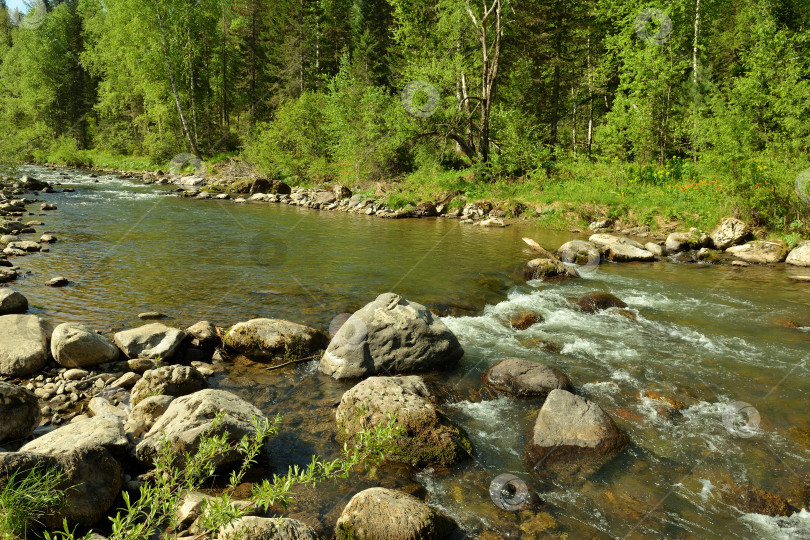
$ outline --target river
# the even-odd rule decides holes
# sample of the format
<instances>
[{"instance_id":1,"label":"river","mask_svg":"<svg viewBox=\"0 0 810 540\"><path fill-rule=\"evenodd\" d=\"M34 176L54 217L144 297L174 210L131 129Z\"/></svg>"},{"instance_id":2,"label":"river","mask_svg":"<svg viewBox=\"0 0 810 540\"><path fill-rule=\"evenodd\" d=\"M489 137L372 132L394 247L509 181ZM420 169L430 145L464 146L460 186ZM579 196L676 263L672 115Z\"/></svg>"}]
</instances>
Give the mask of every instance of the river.
<instances>
[{"instance_id":1,"label":"river","mask_svg":"<svg viewBox=\"0 0 810 540\"><path fill-rule=\"evenodd\" d=\"M224 326L259 316L287 319L325 329L339 312L353 311L387 290L441 310L466 351L457 370L429 376L451 387L444 410L469 432L476 455L449 471L416 471L390 466L372 474L300 491L299 501L286 512L328 532L353 492L377 484L427 492L427 501L453 516L474 539L484 529L506 538L779 538L810 538L810 513L802 511L781 519L745 513L715 496L724 477L794 498L810 468L810 373L810 331L778 325L780 318L810 321L810 284L790 282L785 266L742 268L662 262L647 264L604 264L575 281L531 285L520 282L515 269L532 256L520 238L528 235L551 250L577 235L522 225L489 230L444 219L393 220L280 205L188 200L176 197L168 186L145 186L105 174L95 178L78 171L21 167L20 172L75 188L75 192L40 195L59 209L38 217L58 239L49 252L16 259L26 273L14 286L28 297L33 310L56 322L80 321L101 329L139 324L137 313L154 310L169 314L168 325L183 327L202 319ZM588 478L565 479L530 475L522 460L526 440L538 406L508 398L480 401L480 373L497 361L512 357L538 360L566 372L579 393L599 403L631 438L630 448ZM317 372L315 362L272 373L246 362L216 375L214 385L234 391L270 414L283 414L282 433L268 444L269 472L284 472L290 463L306 464L313 453L329 458L339 455L334 438L334 404L352 384L333 381ZM490 480L503 473L516 474L545 501L542 517L497 509L488 496ZM637 321L612 313L587 314L574 309L569 299L592 291L608 291L627 302ZM525 331L513 330L505 321L525 309L541 314L544 320ZM685 407L675 414L663 414L657 402L637 395L651 390L678 401ZM725 412L734 401L750 404L749 429L740 429ZM62 274L76 283L63 289L47 288L44 281ZM538 338L561 346L560 354L536 348Z\"/></svg>"}]
</instances>

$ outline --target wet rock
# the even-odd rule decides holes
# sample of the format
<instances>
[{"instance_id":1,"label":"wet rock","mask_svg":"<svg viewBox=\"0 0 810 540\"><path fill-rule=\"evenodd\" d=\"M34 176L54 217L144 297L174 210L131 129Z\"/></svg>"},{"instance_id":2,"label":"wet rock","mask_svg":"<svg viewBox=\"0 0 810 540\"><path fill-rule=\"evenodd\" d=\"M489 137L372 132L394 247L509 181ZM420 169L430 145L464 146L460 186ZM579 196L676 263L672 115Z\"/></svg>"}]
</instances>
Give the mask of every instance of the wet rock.
<instances>
[{"instance_id":1,"label":"wet rock","mask_svg":"<svg viewBox=\"0 0 810 540\"><path fill-rule=\"evenodd\" d=\"M603 254L605 254L609 260L616 262L649 262L654 260L655 256L647 250L639 243L630 239L607 234L595 234L590 237L589 241L597 246Z\"/></svg>"},{"instance_id":2,"label":"wet rock","mask_svg":"<svg viewBox=\"0 0 810 540\"><path fill-rule=\"evenodd\" d=\"M708 236L697 229L693 228L688 232L678 232L670 234L667 238L665 244L665 248L668 253L679 253L677 252L696 250L705 247L709 244L710 240Z\"/></svg>"},{"instance_id":3,"label":"wet rock","mask_svg":"<svg viewBox=\"0 0 810 540\"><path fill-rule=\"evenodd\" d=\"M16 271L12 269L0 267L0 283L4 283L16 280L18 275Z\"/></svg>"},{"instance_id":4,"label":"wet rock","mask_svg":"<svg viewBox=\"0 0 810 540\"><path fill-rule=\"evenodd\" d=\"M414 214L418 216L427 217L434 217L438 215L437 207L434 203L429 201L425 201L420 203L415 207Z\"/></svg>"},{"instance_id":5,"label":"wet rock","mask_svg":"<svg viewBox=\"0 0 810 540\"><path fill-rule=\"evenodd\" d=\"M392 374L447 369L454 367L463 355L463 350L457 338L442 321L421 304L410 302L398 295L386 292L353 314L340 328L332 339L321 360L320 371L335 378L358 378L383 372Z\"/></svg>"},{"instance_id":6,"label":"wet rock","mask_svg":"<svg viewBox=\"0 0 810 540\"><path fill-rule=\"evenodd\" d=\"M87 326L75 323L63 323L56 327L51 338L51 353L56 362L62 366L70 368L89 367L116 360L120 354L118 348L106 338Z\"/></svg>"},{"instance_id":7,"label":"wet rock","mask_svg":"<svg viewBox=\"0 0 810 540\"><path fill-rule=\"evenodd\" d=\"M0 441L23 439L31 435L40 422L41 416L38 399L31 391L16 385L0 381Z\"/></svg>"},{"instance_id":8,"label":"wet rock","mask_svg":"<svg viewBox=\"0 0 810 540\"><path fill-rule=\"evenodd\" d=\"M525 330L537 323L543 321L542 316L532 312L523 312L510 318L510 326L517 330Z\"/></svg>"},{"instance_id":9,"label":"wet rock","mask_svg":"<svg viewBox=\"0 0 810 540\"><path fill-rule=\"evenodd\" d=\"M129 447L129 442L123 430L123 420L119 417L110 415L96 416L79 422L70 424L52 431L24 445L20 450L24 452L34 452L46 454L66 454L81 446L91 446L95 445L103 447L114 455L123 455Z\"/></svg>"},{"instance_id":10,"label":"wet rock","mask_svg":"<svg viewBox=\"0 0 810 540\"><path fill-rule=\"evenodd\" d=\"M57 241L56 237L50 234L45 234L40 237L39 242L40 243L46 243L44 244L54 243Z\"/></svg>"},{"instance_id":11,"label":"wet rock","mask_svg":"<svg viewBox=\"0 0 810 540\"><path fill-rule=\"evenodd\" d=\"M44 203L40 205L41 210L47 211L56 210L57 210L57 205L53 203Z\"/></svg>"},{"instance_id":12,"label":"wet rock","mask_svg":"<svg viewBox=\"0 0 810 540\"><path fill-rule=\"evenodd\" d=\"M505 227L506 225L502 219L498 218L489 218L478 222L478 225L482 227Z\"/></svg>"},{"instance_id":13,"label":"wet rock","mask_svg":"<svg viewBox=\"0 0 810 540\"><path fill-rule=\"evenodd\" d=\"M628 439L607 414L595 403L564 390L558 389L550 392L537 417L526 452L528 463L535 468L558 462L585 461L618 453L627 445Z\"/></svg>"},{"instance_id":14,"label":"wet rock","mask_svg":"<svg viewBox=\"0 0 810 540\"><path fill-rule=\"evenodd\" d=\"M62 287L66 286L71 283L68 279L62 276L57 276L47 281L44 285L51 287Z\"/></svg>"},{"instance_id":15,"label":"wet rock","mask_svg":"<svg viewBox=\"0 0 810 540\"><path fill-rule=\"evenodd\" d=\"M394 490L377 487L365 490L353 496L337 521L335 533L337 540L447 540L457 528L452 519L416 498L410 495Z\"/></svg>"},{"instance_id":16,"label":"wet rock","mask_svg":"<svg viewBox=\"0 0 810 540\"><path fill-rule=\"evenodd\" d=\"M15 241L7 244L6 248L14 249L29 253L33 252L37 252L41 250L42 246L38 243L31 241Z\"/></svg>"},{"instance_id":17,"label":"wet rock","mask_svg":"<svg viewBox=\"0 0 810 540\"><path fill-rule=\"evenodd\" d=\"M715 248L720 250L724 250L734 245L741 244L751 231L747 225L738 219L729 217L723 219L716 229L710 235L711 241Z\"/></svg>"},{"instance_id":18,"label":"wet rock","mask_svg":"<svg viewBox=\"0 0 810 540\"><path fill-rule=\"evenodd\" d=\"M159 417L166 411L173 400L175 396L161 395L157 395L144 398L132 408L124 425L125 432L132 434L135 439L149 431Z\"/></svg>"},{"instance_id":19,"label":"wet rock","mask_svg":"<svg viewBox=\"0 0 810 540\"><path fill-rule=\"evenodd\" d=\"M721 498L728 504L736 507L741 511L745 513L753 513L771 516L791 516L796 510L785 497L767 491L747 484L740 486L734 484L728 489L723 490Z\"/></svg>"},{"instance_id":20,"label":"wet rock","mask_svg":"<svg viewBox=\"0 0 810 540\"><path fill-rule=\"evenodd\" d=\"M231 349L252 358L266 358L285 357L293 359L307 357L324 348L327 342L326 335L319 330L303 325L277 319L260 318L239 323L230 328L224 338L224 344Z\"/></svg>"},{"instance_id":21,"label":"wet rock","mask_svg":"<svg viewBox=\"0 0 810 540\"><path fill-rule=\"evenodd\" d=\"M43 368L48 360L48 344L52 329L47 322L34 315L20 315L12 314L0 316L0 375L19 377L29 375Z\"/></svg>"},{"instance_id":22,"label":"wet rock","mask_svg":"<svg viewBox=\"0 0 810 540\"><path fill-rule=\"evenodd\" d=\"M746 262L756 264L768 264L781 262L785 260L788 252L787 248L783 243L764 241L756 241L741 245L728 248L726 252Z\"/></svg>"},{"instance_id":23,"label":"wet rock","mask_svg":"<svg viewBox=\"0 0 810 540\"><path fill-rule=\"evenodd\" d=\"M790 265L806 267L810 267L810 241L805 241L796 246L787 256L785 262Z\"/></svg>"},{"instance_id":24,"label":"wet rock","mask_svg":"<svg viewBox=\"0 0 810 540\"><path fill-rule=\"evenodd\" d=\"M396 424L402 428L402 436L394 440L389 459L414 464L418 466L431 465L447 466L469 456L473 448L465 432L431 402L436 399L421 377L415 376L399 377L370 377L344 393L336 412L338 440L351 442L361 430L385 424L388 420L388 415L396 415Z\"/></svg>"},{"instance_id":25,"label":"wet rock","mask_svg":"<svg viewBox=\"0 0 810 540\"><path fill-rule=\"evenodd\" d=\"M160 323L153 323L136 328L116 333L114 337L115 344L122 350L127 357L132 359L141 357L152 358L159 358L163 360L168 360L173 356L185 337L185 333L178 329L168 327Z\"/></svg>"},{"instance_id":26,"label":"wet rock","mask_svg":"<svg viewBox=\"0 0 810 540\"><path fill-rule=\"evenodd\" d=\"M161 367L146 371L141 379L134 385L131 395L132 401L135 405L150 395L168 395L176 397L193 393L208 387L206 379L196 368L189 366L174 365Z\"/></svg>"},{"instance_id":27,"label":"wet rock","mask_svg":"<svg viewBox=\"0 0 810 540\"><path fill-rule=\"evenodd\" d=\"M153 311L148 311L150 312L145 312L138 314L138 318L142 320L158 320L167 318L166 315L159 312Z\"/></svg>"},{"instance_id":28,"label":"wet rock","mask_svg":"<svg viewBox=\"0 0 810 540\"><path fill-rule=\"evenodd\" d=\"M28 302L25 296L18 292L8 288L0 288L0 315L15 314L25 313L28 308Z\"/></svg>"},{"instance_id":29,"label":"wet rock","mask_svg":"<svg viewBox=\"0 0 810 540\"><path fill-rule=\"evenodd\" d=\"M156 454L159 442L164 437L181 458L187 452L193 453L198 449L201 437L205 432L218 437L227 432L230 442L239 441L242 437L254 433L254 418L264 418L261 410L235 395L222 390L206 389L190 395L175 398L164 413L155 423L136 447L136 457L143 462L151 463ZM215 457L214 462L217 466L241 461L241 455L235 450ZM225 416L219 426L212 430L212 420L218 412Z\"/></svg>"},{"instance_id":30,"label":"wet rock","mask_svg":"<svg viewBox=\"0 0 810 540\"><path fill-rule=\"evenodd\" d=\"M611 308L618 308L623 309L629 307L624 302L610 293L602 292L590 293L579 298L575 302L580 309L588 313L593 313Z\"/></svg>"},{"instance_id":31,"label":"wet rock","mask_svg":"<svg viewBox=\"0 0 810 540\"><path fill-rule=\"evenodd\" d=\"M297 520L288 518L268 518L253 516L246 516L221 529L218 538L222 540L234 540L238 538L247 538L253 540L319 540L317 533L309 526Z\"/></svg>"},{"instance_id":32,"label":"wet rock","mask_svg":"<svg viewBox=\"0 0 810 540\"><path fill-rule=\"evenodd\" d=\"M600 262L601 258L601 254L596 245L590 242L581 240L574 240L566 243L559 247L556 253L557 257L562 261L568 263L583 266L597 266Z\"/></svg>"},{"instance_id":33,"label":"wet rock","mask_svg":"<svg viewBox=\"0 0 810 540\"><path fill-rule=\"evenodd\" d=\"M522 359L507 359L495 364L485 371L482 377L484 383L495 390L519 397L545 399L552 390L561 389L573 392L570 382L564 374L557 369L540 363Z\"/></svg>"},{"instance_id":34,"label":"wet rock","mask_svg":"<svg viewBox=\"0 0 810 540\"><path fill-rule=\"evenodd\" d=\"M566 265L556 258L537 258L530 261L526 264L523 270L523 278L528 281L538 279L546 281L547 280L578 278L579 274L576 269Z\"/></svg>"}]
</instances>

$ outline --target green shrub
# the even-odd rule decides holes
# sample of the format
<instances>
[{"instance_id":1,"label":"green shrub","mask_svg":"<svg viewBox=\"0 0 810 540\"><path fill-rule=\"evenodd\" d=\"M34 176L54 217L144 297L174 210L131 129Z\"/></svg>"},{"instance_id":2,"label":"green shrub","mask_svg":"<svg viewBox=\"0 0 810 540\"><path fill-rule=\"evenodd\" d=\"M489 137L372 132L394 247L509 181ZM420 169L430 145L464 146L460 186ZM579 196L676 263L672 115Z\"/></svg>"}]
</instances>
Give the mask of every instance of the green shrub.
<instances>
[{"instance_id":1,"label":"green shrub","mask_svg":"<svg viewBox=\"0 0 810 540\"><path fill-rule=\"evenodd\" d=\"M35 467L28 471L19 470L12 473L0 494L0 540L8 540L27 537L29 529L36 527L41 519L47 512L60 507L64 501L64 492L58 489L64 480L64 473L60 470Z\"/></svg>"}]
</instances>

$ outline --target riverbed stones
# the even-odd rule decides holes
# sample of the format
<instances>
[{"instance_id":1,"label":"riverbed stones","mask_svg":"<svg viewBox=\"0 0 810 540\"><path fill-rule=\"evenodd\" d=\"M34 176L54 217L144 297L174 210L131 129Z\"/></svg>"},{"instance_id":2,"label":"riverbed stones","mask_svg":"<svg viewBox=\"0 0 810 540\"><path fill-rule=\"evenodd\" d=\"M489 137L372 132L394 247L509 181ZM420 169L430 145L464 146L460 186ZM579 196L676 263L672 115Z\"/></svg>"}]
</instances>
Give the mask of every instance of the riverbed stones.
<instances>
[{"instance_id":1,"label":"riverbed stones","mask_svg":"<svg viewBox=\"0 0 810 540\"><path fill-rule=\"evenodd\" d=\"M726 217L721 222L712 232L710 236L712 243L716 249L723 250L735 245L741 244L750 232L749 227L739 219L731 217Z\"/></svg>"},{"instance_id":2,"label":"riverbed stones","mask_svg":"<svg viewBox=\"0 0 810 540\"><path fill-rule=\"evenodd\" d=\"M120 354L118 348L105 337L97 333L91 328L81 324L73 323L63 323L56 327L51 338L51 353L56 362L64 367L71 368L91 367L99 364L116 360Z\"/></svg>"},{"instance_id":3,"label":"riverbed stones","mask_svg":"<svg viewBox=\"0 0 810 540\"><path fill-rule=\"evenodd\" d=\"M8 288L0 288L0 315L15 314L25 313L28 308L28 301L25 296L18 292Z\"/></svg>"},{"instance_id":4,"label":"riverbed stones","mask_svg":"<svg viewBox=\"0 0 810 540\"><path fill-rule=\"evenodd\" d=\"M450 537L457 527L453 520L411 495L399 491L378 487L373 487L360 492L353 496L343 511L337 522L335 533L337 540L444 540Z\"/></svg>"},{"instance_id":5,"label":"riverbed stones","mask_svg":"<svg viewBox=\"0 0 810 540\"><path fill-rule=\"evenodd\" d=\"M688 232L678 232L672 233L666 238L665 247L667 253L676 253L686 251L697 250L707 246L711 240L708 236L697 229L693 228Z\"/></svg>"},{"instance_id":6,"label":"riverbed stones","mask_svg":"<svg viewBox=\"0 0 810 540\"><path fill-rule=\"evenodd\" d=\"M655 256L647 250L640 243L625 237L620 237L608 234L600 234L593 234L589 239L591 243L595 244L608 259L615 262L649 262L654 260Z\"/></svg>"},{"instance_id":7,"label":"riverbed stones","mask_svg":"<svg viewBox=\"0 0 810 540\"><path fill-rule=\"evenodd\" d=\"M122 482L122 473L120 465L107 450L99 446L83 446L62 454L51 455L22 451L18 452L0 453L0 491L5 486L11 474L17 471L19 481L19 474L26 474L36 467L42 470L54 468L62 471L66 477L59 488L65 491L66 497L65 506L48 514L43 520L43 524L50 530L62 530L62 520L67 519L69 524L91 526L101 519L111 507L120 493Z\"/></svg>"},{"instance_id":8,"label":"riverbed stones","mask_svg":"<svg viewBox=\"0 0 810 540\"><path fill-rule=\"evenodd\" d=\"M159 323L153 323L136 328L119 332L114 335L115 344L121 349L128 358L132 359L142 357L154 359L160 357L163 361L171 358L177 350L185 337L185 331L169 327Z\"/></svg>"},{"instance_id":9,"label":"riverbed stones","mask_svg":"<svg viewBox=\"0 0 810 540\"><path fill-rule=\"evenodd\" d=\"M44 320L35 315L27 315L12 314L0 316L0 375L19 377L29 375L43 368L47 362L49 341L52 329L49 324Z\"/></svg>"},{"instance_id":10,"label":"riverbed stones","mask_svg":"<svg viewBox=\"0 0 810 540\"><path fill-rule=\"evenodd\" d=\"M135 383L130 397L135 405L150 395L168 395L176 397L193 393L208 387L208 383L202 373L192 366L173 365L160 367L144 372L143 377Z\"/></svg>"},{"instance_id":11,"label":"riverbed stones","mask_svg":"<svg viewBox=\"0 0 810 540\"><path fill-rule=\"evenodd\" d=\"M248 539L253 540L320 540L316 531L307 525L297 520L288 518L267 518L255 516L247 516L239 519L221 529L218 538L222 540Z\"/></svg>"},{"instance_id":12,"label":"riverbed stones","mask_svg":"<svg viewBox=\"0 0 810 540\"><path fill-rule=\"evenodd\" d=\"M325 347L328 339L325 334L319 330L307 326L278 319L259 318L239 323L229 329L224 338L224 344L231 349L252 358L267 358L286 357L292 359L303 358L311 355Z\"/></svg>"},{"instance_id":13,"label":"riverbed stones","mask_svg":"<svg viewBox=\"0 0 810 540\"><path fill-rule=\"evenodd\" d=\"M796 246L788 255L785 261L788 264L796 266L810 267L810 241L805 241ZM2 293L0 293L0 298L2 298Z\"/></svg>"},{"instance_id":14,"label":"riverbed stones","mask_svg":"<svg viewBox=\"0 0 810 540\"><path fill-rule=\"evenodd\" d=\"M448 466L469 456L472 450L472 445L466 433L431 402L437 400L420 376L403 376L399 377L371 377L359 383L343 395L336 412L337 436L340 441L352 442L360 431L386 424L390 416L396 415L396 424L402 428L402 435L393 441L393 447L388 457L393 460L421 466L435 465Z\"/></svg>"},{"instance_id":15,"label":"riverbed stones","mask_svg":"<svg viewBox=\"0 0 810 540\"><path fill-rule=\"evenodd\" d=\"M769 264L781 262L785 260L789 251L786 246L780 242L762 241L754 241L738 246L733 246L725 250L729 254L748 263L759 264Z\"/></svg>"},{"instance_id":16,"label":"riverbed stones","mask_svg":"<svg viewBox=\"0 0 810 540\"><path fill-rule=\"evenodd\" d=\"M363 377L383 372L389 374L410 373L449 369L455 366L463 355L463 350L457 338L444 323L424 306L393 293L384 293L349 317L335 334L321 360L320 371L337 379Z\"/></svg>"},{"instance_id":17,"label":"riverbed stones","mask_svg":"<svg viewBox=\"0 0 810 540\"><path fill-rule=\"evenodd\" d=\"M32 392L20 386L0 381L0 441L22 439L28 437L39 424L41 415L38 399Z\"/></svg>"},{"instance_id":18,"label":"riverbed stones","mask_svg":"<svg viewBox=\"0 0 810 540\"><path fill-rule=\"evenodd\" d=\"M25 240L23 241L13 241L7 244L7 249L14 249L29 253L36 252L40 251L42 247L39 243L31 241Z\"/></svg>"},{"instance_id":19,"label":"riverbed stones","mask_svg":"<svg viewBox=\"0 0 810 540\"><path fill-rule=\"evenodd\" d=\"M89 418L76 423L72 423L54 430L24 445L20 450L24 452L34 452L46 454L66 454L81 446L102 446L112 454L118 456L123 455L130 445L123 428L123 419L114 415L104 415Z\"/></svg>"},{"instance_id":20,"label":"riverbed stones","mask_svg":"<svg viewBox=\"0 0 810 540\"><path fill-rule=\"evenodd\" d=\"M527 398L545 399L552 390L561 389L573 392L569 379L558 369L530 360L513 358L498 362L485 371L482 377L484 383L497 391L518 397Z\"/></svg>"},{"instance_id":21,"label":"riverbed stones","mask_svg":"<svg viewBox=\"0 0 810 540\"><path fill-rule=\"evenodd\" d=\"M589 313L593 313L612 308L616 308L623 309L628 307L626 303L612 294L605 292L595 292L584 295L575 300L576 305L583 311Z\"/></svg>"},{"instance_id":22,"label":"riverbed stones","mask_svg":"<svg viewBox=\"0 0 810 540\"><path fill-rule=\"evenodd\" d=\"M264 418L261 410L235 395L224 390L206 389L190 395L175 398L136 447L136 457L143 462L151 463L162 438L166 440L181 459L188 452L193 453L198 449L201 437L207 434L219 436L227 432L230 442L236 442L246 435L252 435L255 431L253 418ZM241 461L241 455L235 450L214 457L215 466ZM219 412L223 415L221 423L214 430L212 421Z\"/></svg>"},{"instance_id":23,"label":"riverbed stones","mask_svg":"<svg viewBox=\"0 0 810 540\"><path fill-rule=\"evenodd\" d=\"M627 445L628 439L609 416L596 403L562 389L555 389L549 393L536 419L527 447L526 454L529 464L534 467L541 467L559 462L586 461L596 458L616 454Z\"/></svg>"},{"instance_id":24,"label":"riverbed stones","mask_svg":"<svg viewBox=\"0 0 810 540\"><path fill-rule=\"evenodd\" d=\"M567 265L555 257L551 258L539 258L533 259L527 262L523 270L523 275L525 280L541 280L545 281L574 278L580 277L576 269Z\"/></svg>"},{"instance_id":25,"label":"riverbed stones","mask_svg":"<svg viewBox=\"0 0 810 540\"><path fill-rule=\"evenodd\" d=\"M597 266L600 262L601 258L601 254L596 245L591 242L580 240L572 240L560 246L555 254L561 261L582 266Z\"/></svg>"}]
</instances>

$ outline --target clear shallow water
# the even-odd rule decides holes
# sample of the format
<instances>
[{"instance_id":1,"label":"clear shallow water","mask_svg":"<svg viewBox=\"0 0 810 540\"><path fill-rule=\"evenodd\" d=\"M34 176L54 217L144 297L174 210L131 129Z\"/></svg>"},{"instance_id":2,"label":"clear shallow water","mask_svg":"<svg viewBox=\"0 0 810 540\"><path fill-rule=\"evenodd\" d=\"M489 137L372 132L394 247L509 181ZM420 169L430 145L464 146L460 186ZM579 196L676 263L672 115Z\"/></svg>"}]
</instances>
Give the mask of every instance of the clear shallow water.
<instances>
[{"instance_id":1,"label":"clear shallow water","mask_svg":"<svg viewBox=\"0 0 810 540\"><path fill-rule=\"evenodd\" d=\"M414 480L427 491L429 500L456 518L474 537L485 529L510 538L568 534L568 538L810 538L810 514L804 511L783 519L743 513L715 497L724 477L796 498L810 463L809 437L796 428L809 429L810 332L778 326L778 318L810 321L810 286L786 279L798 269L717 267L663 263L639 265L604 265L581 280L533 287L516 281L515 268L531 256L520 239L527 235L553 249L574 235L525 227L482 229L447 220L390 220L276 205L182 200L162 186L142 186L108 176L95 179L72 172L61 180L77 192L41 195L60 209L38 218L60 239L50 252L17 259L28 275L13 286L27 295L35 310L56 321L78 320L105 330L119 324L136 326L138 312L155 310L170 314L169 325L185 326L203 318L224 326L256 316L278 317L325 328L337 313L354 310L389 289L454 315L444 320L460 338L466 353L458 369L431 377L449 386L445 411L467 429L476 448L474 458L448 471L410 471L398 466L302 492L289 512L328 533L351 494L372 484L415 489ZM479 402L480 374L490 365L509 356L537 360L559 368L569 376L579 393L599 403L631 437L630 449L588 478L563 479L530 474L523 463L523 450L538 404L503 398ZM285 418L282 434L267 448L271 472L282 472L289 463L306 463L312 453L332 458L340 449L334 441L334 404L351 384L332 381L317 373L314 362L283 372L267 372L255 365L240 363L217 377L216 383ZM555 525L542 533L534 516L498 510L488 496L490 480L501 473L516 473L540 494ZM637 321L609 312L586 314L573 309L569 299L592 291L610 291L628 303ZM756 431L742 432L724 426L724 412L733 401L749 402L761 416ZM526 309L542 314L544 321L523 332L508 327L508 317ZM683 403L681 414L666 415L656 401L636 395L651 390ZM64 275L77 283L64 289L49 289L42 284L55 275ZM534 339L550 340L562 348L559 354L538 349ZM59 180L58 171L31 170L38 179Z\"/></svg>"}]
</instances>

